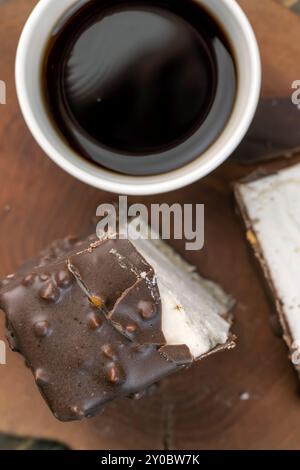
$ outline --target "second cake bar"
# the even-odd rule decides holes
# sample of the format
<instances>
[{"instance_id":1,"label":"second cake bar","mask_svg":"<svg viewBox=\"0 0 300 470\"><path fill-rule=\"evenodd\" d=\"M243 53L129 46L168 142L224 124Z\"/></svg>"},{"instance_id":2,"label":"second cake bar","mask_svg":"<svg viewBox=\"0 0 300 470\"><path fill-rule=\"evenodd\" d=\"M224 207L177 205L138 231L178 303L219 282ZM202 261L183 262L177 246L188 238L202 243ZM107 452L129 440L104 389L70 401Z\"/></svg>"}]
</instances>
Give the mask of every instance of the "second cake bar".
<instances>
[{"instance_id":1,"label":"second cake bar","mask_svg":"<svg viewBox=\"0 0 300 470\"><path fill-rule=\"evenodd\" d=\"M290 357L296 369L300 375L300 244L300 164L297 164L269 175L261 175L239 182L235 186L235 196L246 227L246 236L251 245L263 271L264 275L273 297L283 331L283 336L290 352Z\"/></svg>"}]
</instances>

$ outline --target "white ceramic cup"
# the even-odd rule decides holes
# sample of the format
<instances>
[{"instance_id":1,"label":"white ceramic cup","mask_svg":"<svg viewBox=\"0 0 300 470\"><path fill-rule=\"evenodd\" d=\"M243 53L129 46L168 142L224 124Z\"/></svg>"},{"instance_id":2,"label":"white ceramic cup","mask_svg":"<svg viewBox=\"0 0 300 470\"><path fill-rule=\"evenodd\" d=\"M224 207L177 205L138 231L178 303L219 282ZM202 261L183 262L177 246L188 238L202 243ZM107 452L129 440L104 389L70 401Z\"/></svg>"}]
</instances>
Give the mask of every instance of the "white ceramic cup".
<instances>
[{"instance_id":1,"label":"white ceramic cup","mask_svg":"<svg viewBox=\"0 0 300 470\"><path fill-rule=\"evenodd\" d=\"M259 98L261 79L261 67L258 46L252 29L245 15L235 0L195 0L201 5L206 8L224 29L234 51L238 76L237 95L232 113L223 131L212 145L196 159L182 167L167 173L151 176L128 176L111 171L86 160L68 146L52 124L47 112L42 95L40 75L46 45L53 30L64 13L78 2L78 0L40 0L31 14L24 28L19 42L16 59L16 84L19 101L25 120L35 139L49 157L67 172L82 181L97 188L121 194L136 195L146 195L166 192L183 187L207 175L228 158L243 138L252 120Z\"/></svg>"}]
</instances>

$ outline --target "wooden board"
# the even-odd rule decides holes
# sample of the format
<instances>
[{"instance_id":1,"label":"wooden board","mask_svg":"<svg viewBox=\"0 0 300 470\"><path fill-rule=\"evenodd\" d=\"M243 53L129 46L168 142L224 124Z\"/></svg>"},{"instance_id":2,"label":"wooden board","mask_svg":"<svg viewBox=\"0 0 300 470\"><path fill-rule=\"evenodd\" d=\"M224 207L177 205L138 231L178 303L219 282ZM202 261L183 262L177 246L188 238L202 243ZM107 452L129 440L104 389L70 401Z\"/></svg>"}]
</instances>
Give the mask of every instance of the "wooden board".
<instances>
[{"instance_id":1,"label":"wooden board","mask_svg":"<svg viewBox=\"0 0 300 470\"><path fill-rule=\"evenodd\" d=\"M0 431L21 435L52 438L65 442L77 449L164 449L225 449L300 448L300 402L297 379L287 357L287 351L282 341L274 335L270 323L271 308L248 250L240 223L235 213L229 182L252 170L229 161L213 174L189 187L166 195L138 198L145 203L158 202L206 203L206 242L204 251L184 254L183 242L174 243L177 249L205 275L222 284L237 300L235 331L239 339L236 350L214 356L183 373L163 381L160 392L139 402L124 400L108 405L99 417L79 423L60 424L51 415L36 389L29 371L25 369L19 356L9 352L7 366L0 366ZM23 121L17 104L14 86L14 59L17 41L21 28L35 1L31 0L0 0L0 45L0 78L7 82L7 105L0 108L0 276L12 272L25 259L35 254L50 241L65 234L81 232L90 223L99 202L114 200L116 196L93 189L75 180L66 174L45 157L33 140ZM240 0L256 30L262 52L264 74L263 89L264 96L289 95L291 82L300 78L299 56L300 50L300 20L285 8L272 0ZM3 319L1 317L0 338L4 337ZM247 392L250 400L241 400L240 395Z\"/></svg>"}]
</instances>

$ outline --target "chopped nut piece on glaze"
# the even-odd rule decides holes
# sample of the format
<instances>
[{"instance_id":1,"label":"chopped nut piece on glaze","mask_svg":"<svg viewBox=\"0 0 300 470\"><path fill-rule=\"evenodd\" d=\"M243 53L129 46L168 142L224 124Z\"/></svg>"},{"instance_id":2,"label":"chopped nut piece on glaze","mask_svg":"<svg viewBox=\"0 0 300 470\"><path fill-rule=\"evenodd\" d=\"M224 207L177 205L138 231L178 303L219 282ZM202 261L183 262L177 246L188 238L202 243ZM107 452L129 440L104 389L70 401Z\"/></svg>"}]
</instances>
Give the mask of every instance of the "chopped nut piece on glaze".
<instances>
[{"instance_id":1,"label":"chopped nut piece on glaze","mask_svg":"<svg viewBox=\"0 0 300 470\"><path fill-rule=\"evenodd\" d=\"M22 282L24 286L29 286L33 284L31 283L33 283L36 276L35 274L31 273L29 274L27 274L24 278Z\"/></svg>"},{"instance_id":2,"label":"chopped nut piece on glaze","mask_svg":"<svg viewBox=\"0 0 300 470\"><path fill-rule=\"evenodd\" d=\"M56 275L55 279L58 286L62 288L67 287L72 283L74 278L73 278L72 274L68 271L67 266L66 269L63 269L59 271Z\"/></svg>"},{"instance_id":3,"label":"chopped nut piece on glaze","mask_svg":"<svg viewBox=\"0 0 300 470\"><path fill-rule=\"evenodd\" d=\"M138 303L137 307L139 313L143 319L148 320L154 317L157 312L155 306L154 302L149 301L145 300L140 300Z\"/></svg>"},{"instance_id":4,"label":"chopped nut piece on glaze","mask_svg":"<svg viewBox=\"0 0 300 470\"><path fill-rule=\"evenodd\" d=\"M91 329L96 330L100 328L102 326L103 322L103 318L102 318L100 313L96 312L92 312L88 317L88 324Z\"/></svg>"},{"instance_id":5,"label":"chopped nut piece on glaze","mask_svg":"<svg viewBox=\"0 0 300 470\"><path fill-rule=\"evenodd\" d=\"M90 301L94 307L98 308L102 309L105 305L104 301L99 297L94 295L93 294L90 298Z\"/></svg>"},{"instance_id":6,"label":"chopped nut piece on glaze","mask_svg":"<svg viewBox=\"0 0 300 470\"><path fill-rule=\"evenodd\" d=\"M49 379L49 377L45 370L41 369L43 368L39 368L34 372L34 376L37 383L47 383Z\"/></svg>"},{"instance_id":7,"label":"chopped nut piece on glaze","mask_svg":"<svg viewBox=\"0 0 300 470\"><path fill-rule=\"evenodd\" d=\"M40 321L35 323L33 327L35 335L39 338L42 338L47 336L51 333L51 329L50 325L48 321L44 320L45 321Z\"/></svg>"},{"instance_id":8,"label":"chopped nut piece on glaze","mask_svg":"<svg viewBox=\"0 0 300 470\"><path fill-rule=\"evenodd\" d=\"M107 345L103 345L102 348L101 348L105 356L111 359L116 359L116 354L113 349L111 345L105 344Z\"/></svg>"},{"instance_id":9,"label":"chopped nut piece on glaze","mask_svg":"<svg viewBox=\"0 0 300 470\"><path fill-rule=\"evenodd\" d=\"M114 363L110 363L106 368L106 372L105 375L108 382L114 385L115 385L119 384L125 380L124 373L118 364Z\"/></svg>"},{"instance_id":10,"label":"chopped nut piece on glaze","mask_svg":"<svg viewBox=\"0 0 300 470\"><path fill-rule=\"evenodd\" d=\"M129 333L134 333L136 331L137 327L138 326L134 324L130 324L126 326L126 331Z\"/></svg>"},{"instance_id":11,"label":"chopped nut piece on glaze","mask_svg":"<svg viewBox=\"0 0 300 470\"><path fill-rule=\"evenodd\" d=\"M80 419L84 418L85 414L83 410L81 410L78 406L74 405L76 406L71 406L70 409L71 413L78 419Z\"/></svg>"},{"instance_id":12,"label":"chopped nut piece on glaze","mask_svg":"<svg viewBox=\"0 0 300 470\"><path fill-rule=\"evenodd\" d=\"M39 293L41 298L50 302L56 302L59 298L60 293L59 290L52 280L50 281L41 288Z\"/></svg>"}]
</instances>

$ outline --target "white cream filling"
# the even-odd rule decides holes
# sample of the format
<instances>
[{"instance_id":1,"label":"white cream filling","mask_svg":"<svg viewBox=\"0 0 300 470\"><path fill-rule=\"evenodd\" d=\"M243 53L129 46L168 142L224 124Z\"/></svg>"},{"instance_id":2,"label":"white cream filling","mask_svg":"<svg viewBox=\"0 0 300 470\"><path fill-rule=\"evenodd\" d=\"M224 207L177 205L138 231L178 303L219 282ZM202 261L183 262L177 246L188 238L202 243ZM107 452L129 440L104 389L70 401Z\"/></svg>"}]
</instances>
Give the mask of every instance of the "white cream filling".
<instances>
[{"instance_id":1,"label":"white cream filling","mask_svg":"<svg viewBox=\"0 0 300 470\"><path fill-rule=\"evenodd\" d=\"M294 340L300 343L300 163L274 174L248 183L240 184L238 188L254 229L255 234L261 248L275 288L282 303L286 318Z\"/></svg>"},{"instance_id":2,"label":"white cream filling","mask_svg":"<svg viewBox=\"0 0 300 470\"><path fill-rule=\"evenodd\" d=\"M220 287L213 283L202 278L194 272L193 268L179 257L167 244L160 240L150 240L140 239L131 241L153 268L156 274L162 301L162 329L168 345L186 344L195 360L219 345L225 344L229 337L230 324L221 316L226 314L232 305L232 299L224 293Z\"/></svg>"}]
</instances>

